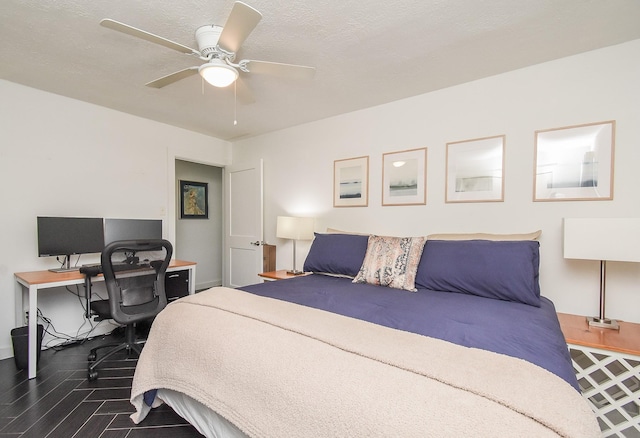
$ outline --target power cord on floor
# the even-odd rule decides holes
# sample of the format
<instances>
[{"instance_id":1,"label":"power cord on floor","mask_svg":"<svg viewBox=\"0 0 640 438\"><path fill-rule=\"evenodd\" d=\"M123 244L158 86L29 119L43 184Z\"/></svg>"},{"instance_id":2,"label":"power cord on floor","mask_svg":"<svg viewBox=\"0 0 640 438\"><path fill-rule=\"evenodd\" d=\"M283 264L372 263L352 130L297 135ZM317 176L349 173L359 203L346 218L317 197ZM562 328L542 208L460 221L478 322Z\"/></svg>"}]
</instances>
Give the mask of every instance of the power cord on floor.
<instances>
[{"instance_id":1,"label":"power cord on floor","mask_svg":"<svg viewBox=\"0 0 640 438\"><path fill-rule=\"evenodd\" d=\"M44 330L52 339L48 341L47 345L43 345L42 350L53 349L55 352L74 345L79 345L95 338L111 334L118 326L114 326L112 330L103 334L92 336L92 333L100 326L103 321L110 323L109 320L100 321L94 325L92 320L85 318L84 322L78 329L75 336L70 336L57 330L53 324L50 318L46 317L38 307L38 321L42 323ZM81 333L82 328L88 323L90 324L90 328L86 331ZM50 343L55 341L63 341L54 345L48 345Z\"/></svg>"}]
</instances>

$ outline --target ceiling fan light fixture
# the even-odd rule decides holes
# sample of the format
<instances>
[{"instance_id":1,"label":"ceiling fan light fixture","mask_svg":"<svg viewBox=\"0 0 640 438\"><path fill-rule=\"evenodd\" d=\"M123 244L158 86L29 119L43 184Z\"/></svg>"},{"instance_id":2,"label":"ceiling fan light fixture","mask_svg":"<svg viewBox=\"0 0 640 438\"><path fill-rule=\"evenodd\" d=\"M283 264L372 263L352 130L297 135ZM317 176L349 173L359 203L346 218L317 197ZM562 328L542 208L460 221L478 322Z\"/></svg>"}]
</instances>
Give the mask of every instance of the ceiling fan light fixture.
<instances>
[{"instance_id":1,"label":"ceiling fan light fixture","mask_svg":"<svg viewBox=\"0 0 640 438\"><path fill-rule=\"evenodd\" d=\"M219 59L214 59L204 64L199 67L199 74L210 84L216 87L220 87L221 88L226 87L233 83L238 77L238 73L236 69Z\"/></svg>"}]
</instances>

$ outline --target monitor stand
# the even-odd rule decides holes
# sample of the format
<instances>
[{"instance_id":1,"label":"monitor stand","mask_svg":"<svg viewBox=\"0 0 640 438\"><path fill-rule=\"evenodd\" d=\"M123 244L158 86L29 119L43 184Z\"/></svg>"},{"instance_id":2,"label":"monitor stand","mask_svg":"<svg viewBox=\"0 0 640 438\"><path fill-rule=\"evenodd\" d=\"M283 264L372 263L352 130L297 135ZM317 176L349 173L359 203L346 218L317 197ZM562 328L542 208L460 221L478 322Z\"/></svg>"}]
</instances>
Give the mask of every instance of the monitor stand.
<instances>
[{"instance_id":1,"label":"monitor stand","mask_svg":"<svg viewBox=\"0 0 640 438\"><path fill-rule=\"evenodd\" d=\"M65 255L65 260L64 258L62 265L64 265L60 268L55 268L49 269L50 272L59 273L61 273L75 271L79 270L79 267L71 267L70 264L70 255Z\"/></svg>"}]
</instances>

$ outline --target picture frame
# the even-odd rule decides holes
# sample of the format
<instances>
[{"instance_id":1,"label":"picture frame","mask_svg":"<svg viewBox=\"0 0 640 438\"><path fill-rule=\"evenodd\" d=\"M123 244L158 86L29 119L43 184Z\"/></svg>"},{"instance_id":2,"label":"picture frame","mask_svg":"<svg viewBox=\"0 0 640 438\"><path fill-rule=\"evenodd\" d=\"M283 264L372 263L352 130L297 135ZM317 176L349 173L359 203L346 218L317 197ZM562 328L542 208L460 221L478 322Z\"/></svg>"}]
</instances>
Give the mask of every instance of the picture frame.
<instances>
[{"instance_id":1,"label":"picture frame","mask_svg":"<svg viewBox=\"0 0 640 438\"><path fill-rule=\"evenodd\" d=\"M362 156L353 158L334 160L334 207L364 207L368 206L368 186L369 156Z\"/></svg>"},{"instance_id":2,"label":"picture frame","mask_svg":"<svg viewBox=\"0 0 640 438\"><path fill-rule=\"evenodd\" d=\"M383 153L382 202L382 206L421 205L426 205L426 192L427 147L387 153Z\"/></svg>"},{"instance_id":3,"label":"picture frame","mask_svg":"<svg viewBox=\"0 0 640 438\"><path fill-rule=\"evenodd\" d=\"M535 153L533 201L564 201L613 200L615 132L615 120L606 121L535 131Z\"/></svg>"},{"instance_id":4,"label":"picture frame","mask_svg":"<svg viewBox=\"0 0 640 438\"><path fill-rule=\"evenodd\" d=\"M483 202L504 202L504 174L506 135L498 135L487 137L446 143L446 170L445 203Z\"/></svg>"},{"instance_id":5,"label":"picture frame","mask_svg":"<svg viewBox=\"0 0 640 438\"><path fill-rule=\"evenodd\" d=\"M180 219L208 219L208 183L179 180L180 200Z\"/></svg>"}]
</instances>

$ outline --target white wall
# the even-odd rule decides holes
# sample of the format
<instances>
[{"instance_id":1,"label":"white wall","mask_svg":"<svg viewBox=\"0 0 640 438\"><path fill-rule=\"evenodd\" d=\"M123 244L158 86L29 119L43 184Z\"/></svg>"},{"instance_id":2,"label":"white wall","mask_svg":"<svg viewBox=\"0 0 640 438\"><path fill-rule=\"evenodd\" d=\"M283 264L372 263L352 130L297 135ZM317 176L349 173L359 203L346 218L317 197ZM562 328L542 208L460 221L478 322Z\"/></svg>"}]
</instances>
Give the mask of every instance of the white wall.
<instances>
[{"instance_id":1,"label":"white wall","mask_svg":"<svg viewBox=\"0 0 640 438\"><path fill-rule=\"evenodd\" d=\"M255 157L264 158L265 188L265 239L278 245L278 268L291 267L291 243L275 238L275 217L284 214L317 217L316 229L321 232L327 227L395 235L422 235L435 232L524 232L541 229L541 286L544 295L552 299L560 312L598 315L599 263L595 261L575 261L562 259L562 217L640 217L640 194L637 183L640 157L640 40L551 62L372 108L237 142L233 146L233 162ZM615 159L615 192L613 201L533 202L534 130L610 120L617 120ZM500 203L445 204L445 143L450 142L506 134L505 202ZM382 153L428 147L427 206L381 207ZM370 156L369 206L365 208L333 208L333 160L362 156ZM608 316L640 323L640 264L608 263ZM306 254L304 245L299 245L299 264Z\"/></svg>"},{"instance_id":2,"label":"white wall","mask_svg":"<svg viewBox=\"0 0 640 438\"><path fill-rule=\"evenodd\" d=\"M9 332L15 325L15 303L16 289L13 273L57 267L55 258L37 258L36 217L42 215L143 218L163 218L164 237L175 243L175 157L207 164L222 166L230 164L231 146L228 142L111 110L0 80L0 204L4 207L0 219L0 296L2 303L0 310L0 359L13 356ZM61 288L40 293L39 307L53 322L58 331L73 335L81 327L83 320L77 297ZM79 264L97 261L97 256L83 256Z\"/></svg>"}]
</instances>

